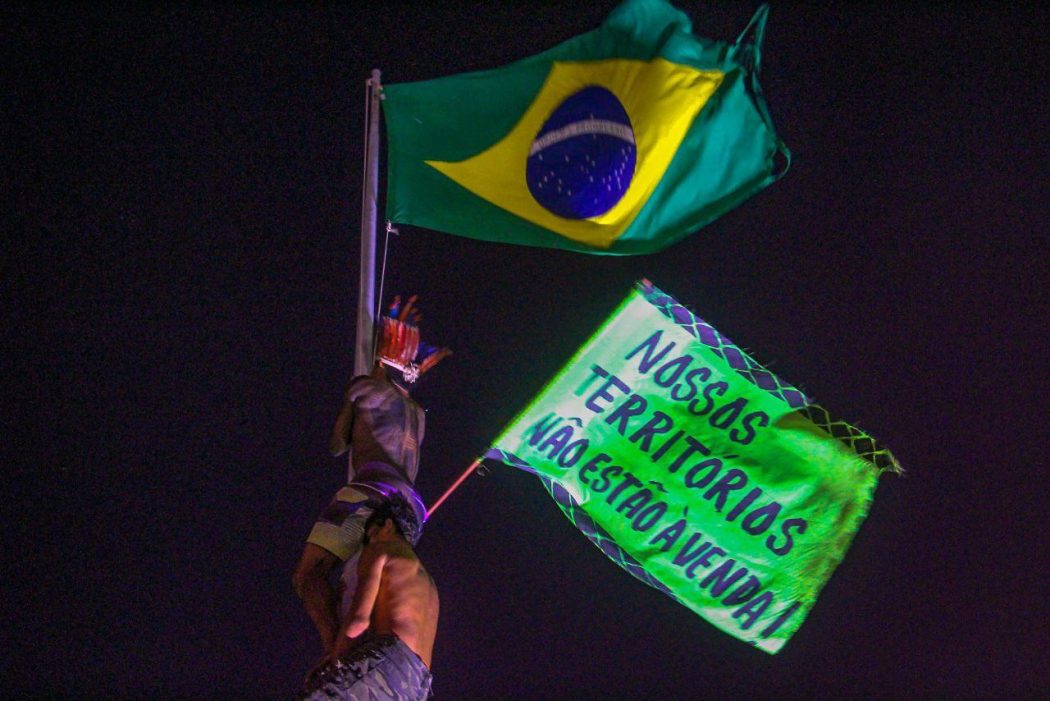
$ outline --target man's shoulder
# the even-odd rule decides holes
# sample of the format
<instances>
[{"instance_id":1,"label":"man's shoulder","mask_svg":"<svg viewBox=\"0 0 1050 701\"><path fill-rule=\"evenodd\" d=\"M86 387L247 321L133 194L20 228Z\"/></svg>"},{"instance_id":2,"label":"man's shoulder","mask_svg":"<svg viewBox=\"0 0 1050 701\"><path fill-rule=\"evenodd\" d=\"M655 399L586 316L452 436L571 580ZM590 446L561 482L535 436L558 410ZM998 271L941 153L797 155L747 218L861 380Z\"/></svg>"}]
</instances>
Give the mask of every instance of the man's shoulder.
<instances>
[{"instance_id":1,"label":"man's shoulder","mask_svg":"<svg viewBox=\"0 0 1050 701\"><path fill-rule=\"evenodd\" d=\"M356 399L387 391L389 383L381 379L366 374L354 377L351 381L347 391L349 398Z\"/></svg>"},{"instance_id":2,"label":"man's shoulder","mask_svg":"<svg viewBox=\"0 0 1050 701\"><path fill-rule=\"evenodd\" d=\"M350 391L367 392L378 392L403 394L409 401L413 401L403 390L399 390L394 382L384 375L377 376L372 374L354 376L349 387Z\"/></svg>"},{"instance_id":3,"label":"man's shoulder","mask_svg":"<svg viewBox=\"0 0 1050 701\"><path fill-rule=\"evenodd\" d=\"M362 387L369 383L374 381L374 378L368 374L353 376L349 384L349 389L353 390L353 389Z\"/></svg>"},{"instance_id":4,"label":"man's shoulder","mask_svg":"<svg viewBox=\"0 0 1050 701\"><path fill-rule=\"evenodd\" d=\"M419 559L411 545L406 540L402 540L378 542L373 541L370 545L375 547L375 557L384 557L389 561L411 561L418 562Z\"/></svg>"}]
</instances>

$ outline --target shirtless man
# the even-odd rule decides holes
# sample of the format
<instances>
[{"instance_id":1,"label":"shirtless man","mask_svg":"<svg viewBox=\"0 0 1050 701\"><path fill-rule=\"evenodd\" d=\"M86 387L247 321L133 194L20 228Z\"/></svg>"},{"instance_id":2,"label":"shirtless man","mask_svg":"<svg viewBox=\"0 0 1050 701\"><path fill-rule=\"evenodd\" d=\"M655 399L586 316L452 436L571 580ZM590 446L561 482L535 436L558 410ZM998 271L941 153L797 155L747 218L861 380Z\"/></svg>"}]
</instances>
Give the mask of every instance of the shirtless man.
<instances>
[{"instance_id":1,"label":"shirtless man","mask_svg":"<svg viewBox=\"0 0 1050 701\"><path fill-rule=\"evenodd\" d=\"M426 517L425 507L414 486L420 463L419 450L424 436L425 412L409 395L409 386L452 351L431 346L420 341L418 299L412 295L403 306L398 296L382 320L376 364L370 374L354 378L347 391L345 401L333 430L329 448L335 457L350 451L354 480L341 489L313 526L293 576L293 584L321 638L325 654L332 652L341 619L347 612L355 586L356 557L362 545L365 524L373 510L385 502L398 501L416 510L414 524L404 523L404 534L411 543L417 542ZM343 578L339 585L333 581L340 570Z\"/></svg>"},{"instance_id":2,"label":"shirtless man","mask_svg":"<svg viewBox=\"0 0 1050 701\"><path fill-rule=\"evenodd\" d=\"M366 526L366 542L359 561L358 584L349 613L344 621L333 650L309 675L301 699L347 699L357 701L422 701L429 697L431 684L430 668L439 610L438 594L435 584L402 533L400 525L404 518L385 505L375 512Z\"/></svg>"},{"instance_id":3,"label":"shirtless man","mask_svg":"<svg viewBox=\"0 0 1050 701\"><path fill-rule=\"evenodd\" d=\"M333 430L332 454L343 454L352 446L352 463L355 474L354 481L342 488L313 525L293 577L293 584L320 636L325 654L332 651L341 618L349 607L357 569L356 558L362 545L364 525L376 506L394 497L417 506L419 528L426 519L423 504L413 487L419 465L418 446L422 439L425 415L422 408L412 400L407 391L389 378L385 367L377 362L371 374L355 378L348 389L344 406ZM348 563L338 586L332 581L343 566ZM418 532L409 535L415 541Z\"/></svg>"}]
</instances>

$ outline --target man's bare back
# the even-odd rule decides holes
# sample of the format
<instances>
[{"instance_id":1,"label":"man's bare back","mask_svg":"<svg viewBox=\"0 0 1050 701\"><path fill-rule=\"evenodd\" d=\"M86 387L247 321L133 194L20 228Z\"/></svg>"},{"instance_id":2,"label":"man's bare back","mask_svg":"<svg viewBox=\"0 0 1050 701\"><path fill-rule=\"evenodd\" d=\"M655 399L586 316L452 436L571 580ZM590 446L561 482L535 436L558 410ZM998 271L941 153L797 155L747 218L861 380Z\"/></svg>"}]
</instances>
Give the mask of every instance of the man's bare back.
<instances>
[{"instance_id":1,"label":"man's bare back","mask_svg":"<svg viewBox=\"0 0 1050 701\"><path fill-rule=\"evenodd\" d=\"M397 525L407 518L404 513L388 507L377 510L366 525L365 542L358 565L358 582L350 609L339 630L333 649L307 677L303 691L298 698L313 701L335 698L388 698L403 701L425 701L430 693L432 681L430 670L439 610L437 588Z\"/></svg>"},{"instance_id":2,"label":"man's bare back","mask_svg":"<svg viewBox=\"0 0 1050 701\"><path fill-rule=\"evenodd\" d=\"M430 668L439 612L439 600L435 584L407 541L397 530L393 520L388 520L381 526L373 526L369 529L368 542L361 554L358 569L358 584L344 630L337 645L337 655L354 647L354 640L367 631L373 635L396 635Z\"/></svg>"}]
</instances>

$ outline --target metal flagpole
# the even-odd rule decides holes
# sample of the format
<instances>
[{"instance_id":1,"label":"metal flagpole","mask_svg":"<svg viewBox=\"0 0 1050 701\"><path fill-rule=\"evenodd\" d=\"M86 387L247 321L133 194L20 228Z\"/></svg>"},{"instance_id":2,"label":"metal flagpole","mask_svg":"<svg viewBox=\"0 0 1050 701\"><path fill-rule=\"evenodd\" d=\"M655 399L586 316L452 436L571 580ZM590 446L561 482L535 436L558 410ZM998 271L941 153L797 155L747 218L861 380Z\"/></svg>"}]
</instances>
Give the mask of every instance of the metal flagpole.
<instances>
[{"instance_id":1,"label":"metal flagpole","mask_svg":"<svg viewBox=\"0 0 1050 701\"><path fill-rule=\"evenodd\" d=\"M362 195L360 271L354 360L354 376L370 373L373 362L375 311L375 266L378 190L379 136L379 109L381 97L381 71L373 68L370 79L366 83L365 138ZM482 466L483 458L477 458L430 508L428 513L433 513L460 485L469 475ZM348 482L353 480L352 451L348 459Z\"/></svg>"},{"instance_id":2,"label":"metal flagpole","mask_svg":"<svg viewBox=\"0 0 1050 701\"><path fill-rule=\"evenodd\" d=\"M380 71L373 68L370 79L366 83L365 141L362 192L360 267L354 363L354 376L370 373L373 363L373 338L375 319L375 261L378 193L379 136L379 108L381 88ZM352 453L348 463L348 482L353 480Z\"/></svg>"}]
</instances>

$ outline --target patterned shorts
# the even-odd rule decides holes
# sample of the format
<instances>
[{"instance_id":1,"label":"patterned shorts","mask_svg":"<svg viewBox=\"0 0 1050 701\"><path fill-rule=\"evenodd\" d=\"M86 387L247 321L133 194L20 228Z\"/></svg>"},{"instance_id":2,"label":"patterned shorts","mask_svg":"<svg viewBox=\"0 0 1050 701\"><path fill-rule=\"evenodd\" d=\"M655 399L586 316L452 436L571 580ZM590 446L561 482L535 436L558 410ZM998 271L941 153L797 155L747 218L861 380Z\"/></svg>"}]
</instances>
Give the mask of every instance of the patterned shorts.
<instances>
[{"instance_id":1,"label":"patterned shorts","mask_svg":"<svg viewBox=\"0 0 1050 701\"><path fill-rule=\"evenodd\" d=\"M361 550L364 533L364 525L373 511L376 501L370 493L351 484L339 490L335 497L316 521L306 541L320 546L346 562Z\"/></svg>"},{"instance_id":2,"label":"patterned shorts","mask_svg":"<svg viewBox=\"0 0 1050 701\"><path fill-rule=\"evenodd\" d=\"M432 675L422 660L395 635L371 637L342 658L319 669L311 678L298 699L309 701L332 699L351 701L425 701L431 694Z\"/></svg>"},{"instance_id":3,"label":"patterned shorts","mask_svg":"<svg viewBox=\"0 0 1050 701\"><path fill-rule=\"evenodd\" d=\"M359 471L358 479L341 489L316 521L306 541L319 546L346 562L361 550L364 533L364 525L375 509L384 504L388 504L395 509L393 515L405 537L415 546L428 515L420 497L411 484L397 477L392 468L379 463L366 463Z\"/></svg>"}]
</instances>

